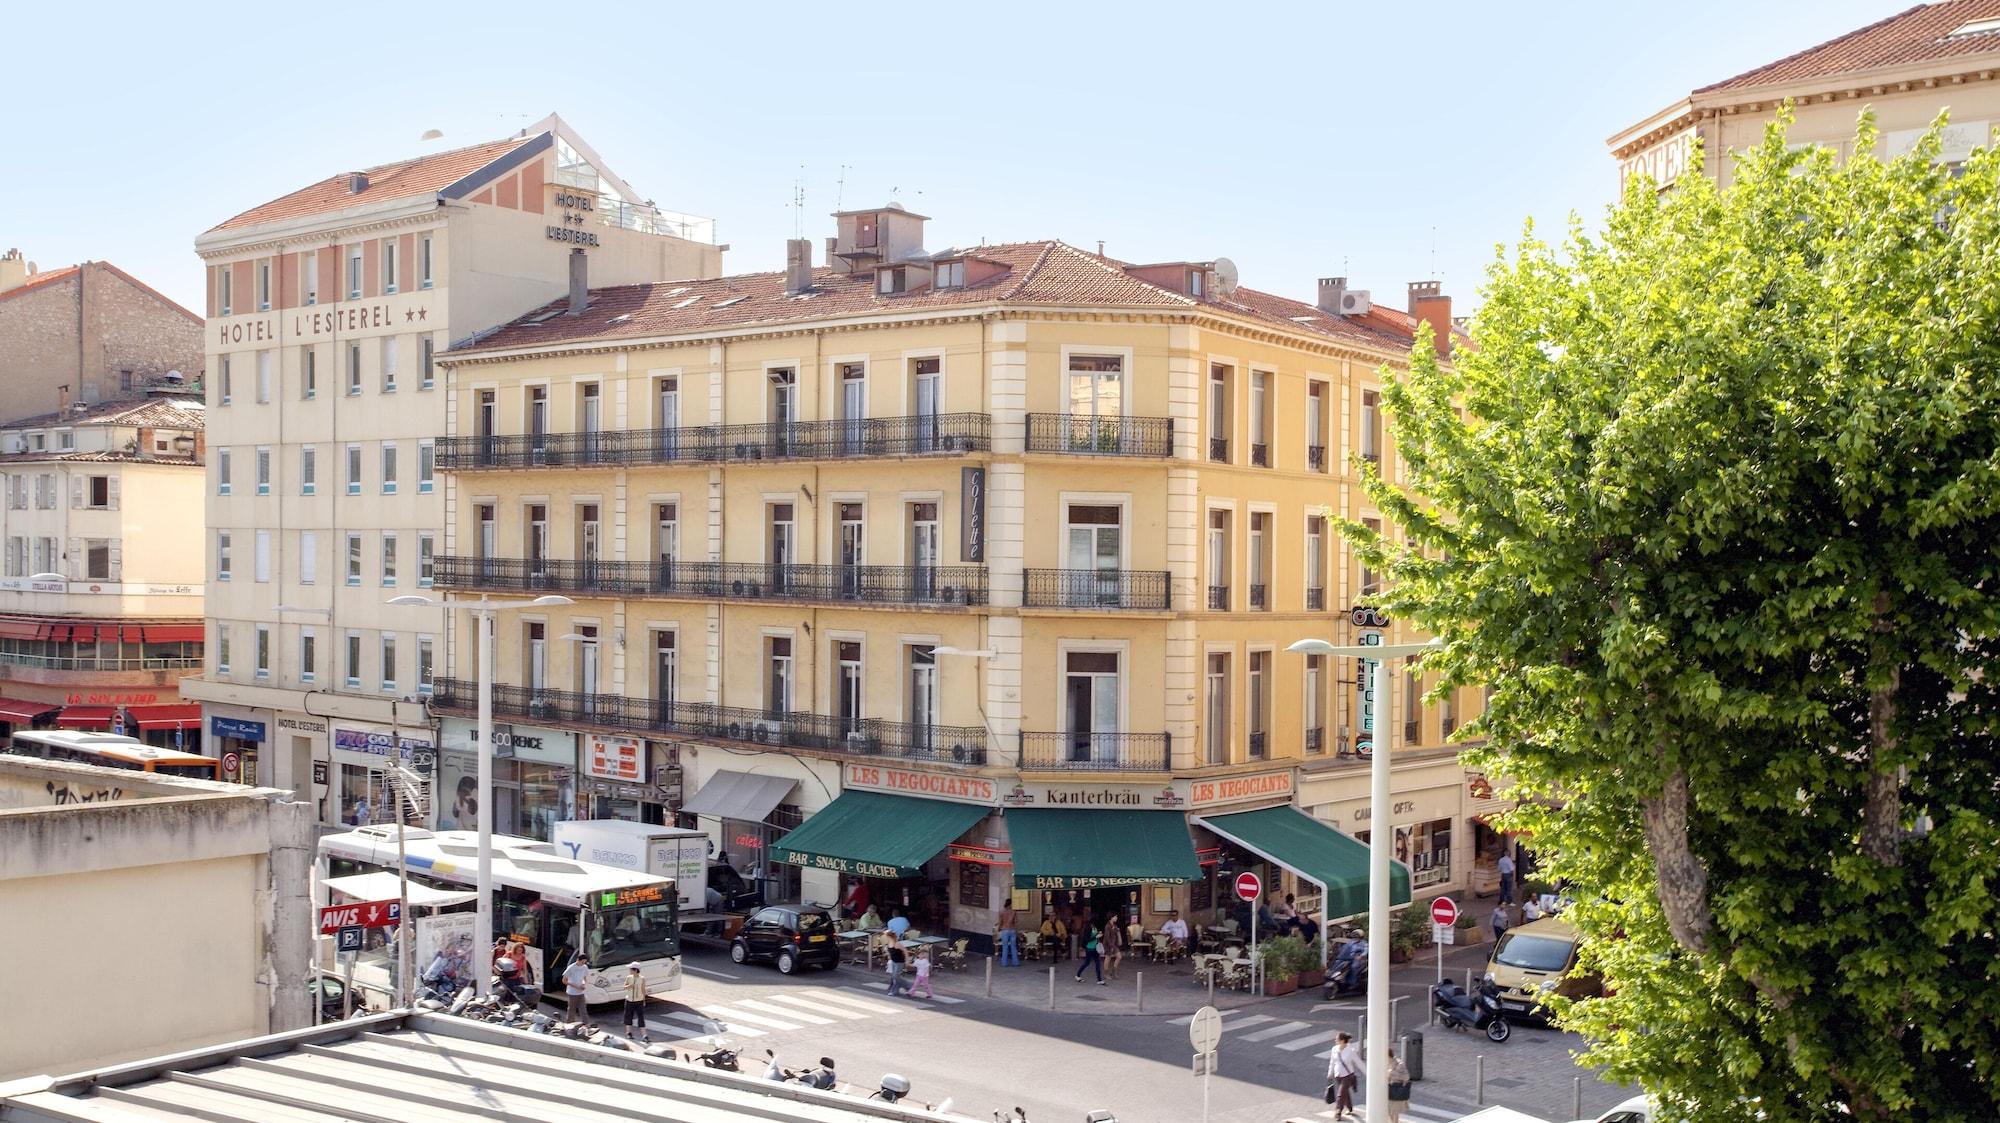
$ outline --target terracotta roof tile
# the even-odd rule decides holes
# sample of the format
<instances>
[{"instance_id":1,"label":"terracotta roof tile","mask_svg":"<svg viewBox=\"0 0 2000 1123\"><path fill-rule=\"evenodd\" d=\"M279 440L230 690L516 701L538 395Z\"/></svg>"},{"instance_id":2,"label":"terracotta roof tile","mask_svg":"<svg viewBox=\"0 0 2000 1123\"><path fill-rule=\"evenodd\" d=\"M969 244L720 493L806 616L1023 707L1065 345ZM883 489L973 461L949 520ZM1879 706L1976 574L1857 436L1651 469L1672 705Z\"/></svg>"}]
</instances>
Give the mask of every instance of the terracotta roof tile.
<instances>
[{"instance_id":1,"label":"terracotta roof tile","mask_svg":"<svg viewBox=\"0 0 2000 1123\"><path fill-rule=\"evenodd\" d=\"M1808 49L1694 91L1698 93L1802 82L1819 78L1936 59L2000 52L2000 31L1956 36L1951 33L1971 21L2000 18L2000 0L1946 0L1940 3L1920 5Z\"/></svg>"},{"instance_id":2,"label":"terracotta roof tile","mask_svg":"<svg viewBox=\"0 0 2000 1123\"><path fill-rule=\"evenodd\" d=\"M811 292L795 296L784 292L785 275L779 272L591 289L585 311L575 316L566 315L567 299L554 301L453 350L454 355L533 346L634 339L864 316L993 305L1098 307L1134 309L1206 309L1289 330L1379 349L1407 349L1414 335L1414 322L1405 314L1379 307L1365 317L1344 318L1280 296L1239 287L1231 296L1200 299L1130 276L1123 264L1054 240L978 247L967 253L1004 266L1007 271L966 287L879 295L873 276L815 269Z\"/></svg>"},{"instance_id":3,"label":"terracotta roof tile","mask_svg":"<svg viewBox=\"0 0 2000 1123\"><path fill-rule=\"evenodd\" d=\"M168 397L108 401L78 409L73 408L66 416L55 411L1 423L0 429L47 428L53 426L104 425L200 430L205 429L205 407L197 400Z\"/></svg>"},{"instance_id":4,"label":"terracotta roof tile","mask_svg":"<svg viewBox=\"0 0 2000 1123\"><path fill-rule=\"evenodd\" d=\"M74 266L40 272L33 275L20 285L0 293L0 300L6 300L76 275L80 271L80 266Z\"/></svg>"},{"instance_id":5,"label":"terracotta roof tile","mask_svg":"<svg viewBox=\"0 0 2000 1123\"><path fill-rule=\"evenodd\" d=\"M217 225L212 231L236 229L336 212L364 204L380 203L436 193L518 148L537 139L536 135L505 139L362 169L369 185L359 194L349 192L349 173L343 172L248 210Z\"/></svg>"}]
</instances>

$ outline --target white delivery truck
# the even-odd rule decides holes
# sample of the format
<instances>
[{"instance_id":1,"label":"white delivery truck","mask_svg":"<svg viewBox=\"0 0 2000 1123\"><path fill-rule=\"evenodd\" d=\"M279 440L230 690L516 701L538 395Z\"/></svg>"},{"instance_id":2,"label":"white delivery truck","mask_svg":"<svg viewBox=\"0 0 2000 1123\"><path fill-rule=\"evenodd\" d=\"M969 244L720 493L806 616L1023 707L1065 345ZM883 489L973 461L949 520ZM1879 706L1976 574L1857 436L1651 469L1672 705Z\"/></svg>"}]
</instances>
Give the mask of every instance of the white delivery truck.
<instances>
[{"instance_id":1,"label":"white delivery truck","mask_svg":"<svg viewBox=\"0 0 2000 1123\"><path fill-rule=\"evenodd\" d=\"M575 860L607 865L673 879L683 923L688 914L704 912L708 837L703 831L612 819L556 822L552 842L558 851Z\"/></svg>"}]
</instances>

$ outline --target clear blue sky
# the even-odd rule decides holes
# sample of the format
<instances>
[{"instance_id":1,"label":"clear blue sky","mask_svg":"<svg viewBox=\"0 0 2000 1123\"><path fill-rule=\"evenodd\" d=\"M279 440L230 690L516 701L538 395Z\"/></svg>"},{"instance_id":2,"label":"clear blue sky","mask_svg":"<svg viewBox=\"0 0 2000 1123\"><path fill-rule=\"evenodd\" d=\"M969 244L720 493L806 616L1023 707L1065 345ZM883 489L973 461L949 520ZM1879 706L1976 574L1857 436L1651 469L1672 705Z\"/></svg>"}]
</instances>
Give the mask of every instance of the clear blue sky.
<instances>
[{"instance_id":1,"label":"clear blue sky","mask_svg":"<svg viewBox=\"0 0 2000 1123\"><path fill-rule=\"evenodd\" d=\"M817 243L830 233L838 179L850 208L892 198L931 217L929 246L1056 237L1133 261L1233 257L1245 284L1311 301L1315 277L1341 273L1400 308L1406 282L1437 275L1466 308L1498 241L1511 241L1528 215L1548 229L1574 210L1593 220L1616 192L1604 138L1700 86L1817 43L1906 7L1895 0L1754 3L1690 0L1668 7L1598 3L1173 4L795 5L516 4L148 5L17 4L8 16L11 157L0 180L0 239L48 269L86 259L110 260L199 311L198 233L240 210L342 170L508 135L552 110L561 113L629 183L665 207L716 217L729 272L781 268L795 180L806 182L805 233Z\"/></svg>"}]
</instances>

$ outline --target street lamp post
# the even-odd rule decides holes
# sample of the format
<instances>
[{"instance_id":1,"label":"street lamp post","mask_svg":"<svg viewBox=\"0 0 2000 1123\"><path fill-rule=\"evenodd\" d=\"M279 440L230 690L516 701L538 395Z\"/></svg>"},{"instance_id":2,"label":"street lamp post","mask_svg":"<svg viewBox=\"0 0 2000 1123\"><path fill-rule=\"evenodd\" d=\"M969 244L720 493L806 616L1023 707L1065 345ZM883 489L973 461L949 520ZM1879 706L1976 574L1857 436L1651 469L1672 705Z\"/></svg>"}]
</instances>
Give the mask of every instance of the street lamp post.
<instances>
[{"instance_id":1,"label":"street lamp post","mask_svg":"<svg viewBox=\"0 0 2000 1123\"><path fill-rule=\"evenodd\" d=\"M529 600L495 601L482 594L476 601L409 594L389 599L391 605L467 609L474 615L478 630L477 687L477 729L478 774L476 939L473 953L474 981L480 998L490 994L493 936L492 847L492 705L495 613L502 610L535 607L553 607L574 604L570 597L549 594Z\"/></svg>"},{"instance_id":2,"label":"street lamp post","mask_svg":"<svg viewBox=\"0 0 2000 1123\"><path fill-rule=\"evenodd\" d=\"M1443 641L1384 645L1378 632L1368 632L1378 643L1338 647L1325 640L1307 639L1288 645L1288 652L1365 660L1377 664L1375 688L1368 702L1369 725L1373 733L1371 768L1368 954L1370 965L1366 995L1365 1087L1365 1123L1388 1123L1387 1095L1390 1023L1389 939L1392 842L1389 739L1384 718L1393 711L1390 701L1393 675L1386 673L1388 660L1435 651Z\"/></svg>"}]
</instances>

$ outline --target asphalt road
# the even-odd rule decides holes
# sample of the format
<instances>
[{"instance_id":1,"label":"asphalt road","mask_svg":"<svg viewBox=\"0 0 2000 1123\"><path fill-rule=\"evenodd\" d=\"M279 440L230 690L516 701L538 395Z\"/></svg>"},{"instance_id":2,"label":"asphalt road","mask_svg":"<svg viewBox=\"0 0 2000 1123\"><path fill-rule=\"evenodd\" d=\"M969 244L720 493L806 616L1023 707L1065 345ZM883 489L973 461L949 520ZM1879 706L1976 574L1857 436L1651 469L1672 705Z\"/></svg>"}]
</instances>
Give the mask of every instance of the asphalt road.
<instances>
[{"instance_id":1,"label":"asphalt road","mask_svg":"<svg viewBox=\"0 0 2000 1123\"><path fill-rule=\"evenodd\" d=\"M762 1071L767 1047L787 1066L801 1067L832 1056L842 1081L866 1094L887 1071L912 1081L912 1100L936 1103L949 1095L954 1110L981 1119L1019 1104L1034 1123L1077 1123L1091 1110L1109 1109L1120 1123L1186 1123L1203 1118L1204 1080L1191 1075L1186 1011L1199 991L1157 970L1147 984L1180 1001L1169 1013L1104 1013L1091 1005L1114 996L1059 970L1058 1010L1047 1010L1045 974L1015 977L1007 998L985 998L980 964L965 973L940 975L938 1000L885 997L882 974L851 966L784 977L767 965L733 965L721 950L690 948L685 985L669 1001L655 1000L648 1021L655 1042L700 1039L711 1017L723 1023L729 1040L742 1050L746 1071ZM1632 1093L1600 1082L1568 1059L1577 1039L1547 1030L1521 1027L1505 1045L1424 1025L1423 996L1435 967L1422 963L1403 966L1395 978L1397 992L1413 995L1403 1004L1402 1025L1426 1031L1426 1078L1417 1084L1406 1123L1444 1123L1476 1109L1475 1057L1484 1056L1486 1099L1558 1121L1571 1118L1572 1077L1583 1076L1582 1108L1592 1116ZM1206 1081L1207 1119L1216 1123L1271 1123L1294 1118L1331 1118L1321 1096L1332 1033L1356 1029L1360 998L1325 1004L1316 993L1301 993L1226 1009L1219 1073ZM1458 949L1459 958L1472 963L1476 949ZM599 1016L607 1024L618 1016L608 1009Z\"/></svg>"}]
</instances>

